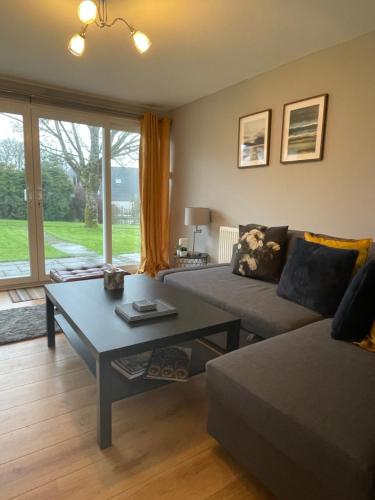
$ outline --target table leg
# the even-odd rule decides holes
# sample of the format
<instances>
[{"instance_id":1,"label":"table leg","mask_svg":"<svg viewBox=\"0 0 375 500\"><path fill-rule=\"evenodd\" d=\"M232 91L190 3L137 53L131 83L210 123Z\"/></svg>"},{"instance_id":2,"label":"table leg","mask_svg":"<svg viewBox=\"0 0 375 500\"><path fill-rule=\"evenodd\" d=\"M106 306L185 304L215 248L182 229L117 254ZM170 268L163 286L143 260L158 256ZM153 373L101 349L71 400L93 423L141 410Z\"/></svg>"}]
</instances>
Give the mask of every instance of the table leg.
<instances>
[{"instance_id":1,"label":"table leg","mask_svg":"<svg viewBox=\"0 0 375 500\"><path fill-rule=\"evenodd\" d=\"M55 324L54 309L54 305L52 301L50 300L48 296L46 296L46 306L47 328L47 335L48 347L55 347Z\"/></svg>"},{"instance_id":2,"label":"table leg","mask_svg":"<svg viewBox=\"0 0 375 500\"><path fill-rule=\"evenodd\" d=\"M98 446L102 449L112 446L112 370L110 361L98 360L96 362L96 373L97 395L97 440Z\"/></svg>"},{"instance_id":3,"label":"table leg","mask_svg":"<svg viewBox=\"0 0 375 500\"><path fill-rule=\"evenodd\" d=\"M237 325L227 330L227 343L226 348L227 352L233 351L239 348L240 334L240 325L237 326Z\"/></svg>"}]
</instances>

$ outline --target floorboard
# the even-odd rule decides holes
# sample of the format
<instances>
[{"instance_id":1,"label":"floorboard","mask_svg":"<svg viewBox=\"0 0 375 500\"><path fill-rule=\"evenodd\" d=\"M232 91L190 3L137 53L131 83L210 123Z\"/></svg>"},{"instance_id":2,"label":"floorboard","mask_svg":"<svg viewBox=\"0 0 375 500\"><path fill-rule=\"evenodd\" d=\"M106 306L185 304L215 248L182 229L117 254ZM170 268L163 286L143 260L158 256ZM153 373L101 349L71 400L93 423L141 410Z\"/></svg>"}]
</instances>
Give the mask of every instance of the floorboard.
<instances>
[{"instance_id":1,"label":"floorboard","mask_svg":"<svg viewBox=\"0 0 375 500\"><path fill-rule=\"evenodd\" d=\"M65 359L59 360L49 364L30 368L14 373L1 374L0 379L0 390L9 389L30 384L41 381L45 381L51 378L58 377L70 373L82 370L85 366L81 359L77 357L70 357Z\"/></svg>"},{"instance_id":2,"label":"floorboard","mask_svg":"<svg viewBox=\"0 0 375 500\"><path fill-rule=\"evenodd\" d=\"M205 376L201 375L184 384L172 384L113 404L113 447L101 451L96 444L95 384L93 378L62 335L57 338L56 351L49 351L43 338L0 347L0 500L15 498L45 500L76 499L185 500L271 500L271 495L226 454L206 432L206 420L207 414ZM0 306L12 307L0 292Z\"/></svg>"},{"instance_id":3,"label":"floorboard","mask_svg":"<svg viewBox=\"0 0 375 500\"><path fill-rule=\"evenodd\" d=\"M35 354L39 352L45 352L46 340L45 336L39 338L33 339L33 342L29 342L29 340L27 340L1 346L0 353L0 361L8 359L16 359L20 357L26 356L30 354ZM56 334L56 347L58 347L65 344L65 340L63 334Z\"/></svg>"},{"instance_id":4,"label":"floorboard","mask_svg":"<svg viewBox=\"0 0 375 500\"><path fill-rule=\"evenodd\" d=\"M24 404L39 400L72 390L81 387L93 384L94 379L91 373L85 369L78 371L76 371L33 383L13 388L0 391L0 410L6 410L13 407L21 406Z\"/></svg>"}]
</instances>

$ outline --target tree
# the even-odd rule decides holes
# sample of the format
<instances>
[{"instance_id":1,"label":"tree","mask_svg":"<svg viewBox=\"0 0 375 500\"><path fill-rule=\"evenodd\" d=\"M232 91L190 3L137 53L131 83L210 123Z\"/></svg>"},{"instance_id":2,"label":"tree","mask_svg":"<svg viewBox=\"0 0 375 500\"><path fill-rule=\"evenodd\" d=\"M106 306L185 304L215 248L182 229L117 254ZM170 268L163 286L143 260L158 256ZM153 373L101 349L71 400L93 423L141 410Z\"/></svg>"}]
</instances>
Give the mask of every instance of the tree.
<instances>
[{"instance_id":1,"label":"tree","mask_svg":"<svg viewBox=\"0 0 375 500\"><path fill-rule=\"evenodd\" d=\"M83 221L83 217L85 206L85 191L79 183L74 186L74 193L71 202L71 216L73 221Z\"/></svg>"},{"instance_id":2,"label":"tree","mask_svg":"<svg viewBox=\"0 0 375 500\"><path fill-rule=\"evenodd\" d=\"M27 207L24 195L24 191L26 188L24 165L24 150L23 143L15 138L7 138L0 141L0 192L2 196L0 198L0 214L1 218L10 219L18 219L23 220L27 218Z\"/></svg>"},{"instance_id":3,"label":"tree","mask_svg":"<svg viewBox=\"0 0 375 500\"><path fill-rule=\"evenodd\" d=\"M40 125L41 139L40 143L42 159L47 158L61 164L66 168L70 168L76 176L78 181L83 187L85 194L84 222L87 227L96 227L98 223L98 194L102 181L102 157L103 153L102 138L102 131L101 127L44 119L40 119ZM127 157L136 161L139 149L139 134L128 132L111 130L111 159L116 162Z\"/></svg>"},{"instance_id":4,"label":"tree","mask_svg":"<svg viewBox=\"0 0 375 500\"><path fill-rule=\"evenodd\" d=\"M27 205L24 198L24 190L26 187L24 172L16 169L11 166L0 164L0 192L2 195L0 198L0 217L4 219L13 219L26 220L27 216Z\"/></svg>"},{"instance_id":5,"label":"tree","mask_svg":"<svg viewBox=\"0 0 375 500\"><path fill-rule=\"evenodd\" d=\"M12 138L8 138L0 141L0 163L8 167L20 170L24 168L24 147L23 143L16 139Z\"/></svg>"},{"instance_id":6,"label":"tree","mask_svg":"<svg viewBox=\"0 0 375 500\"><path fill-rule=\"evenodd\" d=\"M44 219L53 221L64 220L70 220L72 217L71 203L73 192L73 183L62 168L53 164L43 163L42 169L43 187L43 203Z\"/></svg>"}]
</instances>

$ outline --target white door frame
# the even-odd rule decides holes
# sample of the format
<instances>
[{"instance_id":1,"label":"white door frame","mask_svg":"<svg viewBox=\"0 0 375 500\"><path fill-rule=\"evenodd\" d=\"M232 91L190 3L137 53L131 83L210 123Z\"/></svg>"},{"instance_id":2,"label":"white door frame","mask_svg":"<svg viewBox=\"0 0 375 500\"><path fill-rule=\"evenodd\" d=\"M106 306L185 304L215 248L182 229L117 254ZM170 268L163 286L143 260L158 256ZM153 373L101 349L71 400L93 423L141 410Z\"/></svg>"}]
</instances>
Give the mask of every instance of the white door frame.
<instances>
[{"instance_id":1,"label":"white door frame","mask_svg":"<svg viewBox=\"0 0 375 500\"><path fill-rule=\"evenodd\" d=\"M23 119L24 145L25 176L27 197L27 206L29 250L30 276L25 276L10 278L2 278L0 281L0 288L10 288L19 284L32 284L39 281L38 268L38 258L36 240L36 212L35 208L36 202L36 196L34 179L33 156L33 140L30 104L27 102L0 98L0 113L6 113L22 115Z\"/></svg>"}]
</instances>

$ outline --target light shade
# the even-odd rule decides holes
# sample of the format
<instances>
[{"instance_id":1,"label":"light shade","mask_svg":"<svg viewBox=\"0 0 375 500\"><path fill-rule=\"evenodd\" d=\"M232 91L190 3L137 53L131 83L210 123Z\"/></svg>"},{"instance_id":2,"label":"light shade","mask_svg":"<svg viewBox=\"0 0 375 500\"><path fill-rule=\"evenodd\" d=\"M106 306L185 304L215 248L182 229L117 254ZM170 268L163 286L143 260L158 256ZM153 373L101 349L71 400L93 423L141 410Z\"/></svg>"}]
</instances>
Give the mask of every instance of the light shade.
<instances>
[{"instance_id":1,"label":"light shade","mask_svg":"<svg viewBox=\"0 0 375 500\"><path fill-rule=\"evenodd\" d=\"M151 45L151 41L149 39L143 32L139 31L134 31L136 32L132 33L133 41L138 52L141 54L145 52L149 49Z\"/></svg>"},{"instance_id":2,"label":"light shade","mask_svg":"<svg viewBox=\"0 0 375 500\"><path fill-rule=\"evenodd\" d=\"M84 0L79 4L78 11L78 16L82 23L87 24L89 24L95 21L97 14L97 7L94 1L90 0Z\"/></svg>"},{"instance_id":3,"label":"light shade","mask_svg":"<svg viewBox=\"0 0 375 500\"><path fill-rule=\"evenodd\" d=\"M71 39L68 46L69 50L72 54L76 56L80 56L83 54L85 47L85 38L80 33L76 33Z\"/></svg>"},{"instance_id":4,"label":"light shade","mask_svg":"<svg viewBox=\"0 0 375 500\"><path fill-rule=\"evenodd\" d=\"M208 208L196 207L186 207L185 210L185 226L196 226L209 225L210 221L210 212Z\"/></svg>"}]
</instances>

